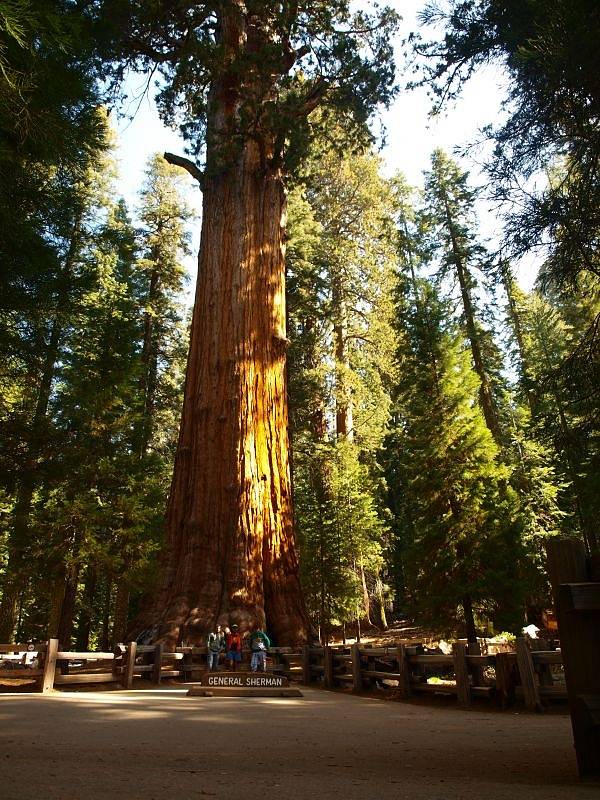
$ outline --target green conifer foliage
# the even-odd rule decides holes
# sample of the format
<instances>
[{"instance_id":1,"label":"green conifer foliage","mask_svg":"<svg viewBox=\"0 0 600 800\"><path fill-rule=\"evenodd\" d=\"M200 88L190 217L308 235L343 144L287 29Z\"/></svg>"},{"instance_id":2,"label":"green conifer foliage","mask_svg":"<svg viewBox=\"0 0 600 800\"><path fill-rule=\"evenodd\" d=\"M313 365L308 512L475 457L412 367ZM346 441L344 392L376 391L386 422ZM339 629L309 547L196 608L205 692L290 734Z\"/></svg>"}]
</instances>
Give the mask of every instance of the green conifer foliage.
<instances>
[{"instance_id":1,"label":"green conifer foliage","mask_svg":"<svg viewBox=\"0 0 600 800\"><path fill-rule=\"evenodd\" d=\"M475 640L477 615L486 615L500 625L517 624L523 589L517 566L522 555L515 494L507 483L508 469L498 462L498 451L477 402L478 380L470 365L470 355L453 323L448 321L448 309L428 283L416 282L411 299L404 298L400 323L407 337L400 351L401 374L393 429L387 444L392 473L407 510L403 559L407 594L420 620L451 630L464 624L470 642Z\"/></svg>"}]
</instances>

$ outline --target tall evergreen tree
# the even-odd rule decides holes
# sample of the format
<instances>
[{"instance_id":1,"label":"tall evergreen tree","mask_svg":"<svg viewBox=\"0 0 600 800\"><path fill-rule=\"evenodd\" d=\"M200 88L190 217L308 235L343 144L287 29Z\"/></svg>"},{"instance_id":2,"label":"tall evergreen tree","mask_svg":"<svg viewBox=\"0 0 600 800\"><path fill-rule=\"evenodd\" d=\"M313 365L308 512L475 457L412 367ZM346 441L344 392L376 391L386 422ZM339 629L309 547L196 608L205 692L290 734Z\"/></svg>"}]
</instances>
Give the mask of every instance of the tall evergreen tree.
<instances>
[{"instance_id":1,"label":"tall evergreen tree","mask_svg":"<svg viewBox=\"0 0 600 800\"><path fill-rule=\"evenodd\" d=\"M461 620L470 643L476 641L476 615L481 614L491 617L501 626L516 625L523 588L518 572L521 550L516 498L507 483L508 471L497 459L498 451L476 399L480 381L470 366L470 353L464 349L463 339L449 319L447 306L437 298L431 284L418 280L406 287L400 305L400 324L405 336L400 352L401 379L391 435L387 443L390 475L405 498L407 519L404 562L407 593L418 616L430 624L452 630Z\"/></svg>"},{"instance_id":2,"label":"tall evergreen tree","mask_svg":"<svg viewBox=\"0 0 600 800\"><path fill-rule=\"evenodd\" d=\"M169 160L185 167L204 187L199 273L179 446L167 518L167 542L162 585L140 625L159 624L159 637L174 644L181 637L200 640L216 621L268 624L279 643L306 641L309 626L300 591L293 533L287 430L284 228L285 208L284 179L316 133L337 113L358 140L367 138L365 123L377 103L390 98L393 73L389 36L396 16L386 8L373 18L361 11L352 16L348 2L281 5L254 3L151 5L131 0L107 0L99 5L115 33L116 51L123 69L133 63L148 69L158 68L163 78L158 104L167 121L180 117L193 154L204 156L204 167L176 155ZM311 115L318 105L326 109L321 116Z\"/></svg>"}]
</instances>

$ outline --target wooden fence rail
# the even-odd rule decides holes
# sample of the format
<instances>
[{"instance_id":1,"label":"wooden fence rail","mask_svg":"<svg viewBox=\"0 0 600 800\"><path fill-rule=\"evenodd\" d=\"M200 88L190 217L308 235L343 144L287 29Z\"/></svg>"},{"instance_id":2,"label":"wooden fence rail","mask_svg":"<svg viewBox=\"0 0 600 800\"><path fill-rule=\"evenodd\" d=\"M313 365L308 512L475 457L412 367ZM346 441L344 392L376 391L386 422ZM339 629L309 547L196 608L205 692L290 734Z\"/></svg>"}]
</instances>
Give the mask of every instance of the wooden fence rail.
<instances>
[{"instance_id":1,"label":"wooden fence rail","mask_svg":"<svg viewBox=\"0 0 600 800\"><path fill-rule=\"evenodd\" d=\"M292 648L274 647L269 649L269 670L308 685L319 685L326 689L347 688L357 692L370 691L382 686L395 689L403 698L421 694L445 694L455 696L459 705L468 706L475 697L495 698L504 708L520 696L529 710L542 710L548 699L566 699L565 685L554 681L552 667L562 664L560 650L537 649L545 644L518 638L516 653L499 653L495 655L469 655L464 643L456 643L451 654L425 653L421 648L402 644L390 647L341 646ZM116 683L126 689L131 688L136 677L158 685L166 678L177 678L185 682L196 680L206 671L207 647L180 647L167 652L162 645L139 645L134 642L116 646L113 652L79 652L59 650L57 640L51 639L45 643L32 646L17 644L0 645L0 660L4 657L18 661L35 646L38 661L34 669L20 662L16 669L0 670L0 678L33 678L37 691L48 692L56 686L95 683Z\"/></svg>"}]
</instances>

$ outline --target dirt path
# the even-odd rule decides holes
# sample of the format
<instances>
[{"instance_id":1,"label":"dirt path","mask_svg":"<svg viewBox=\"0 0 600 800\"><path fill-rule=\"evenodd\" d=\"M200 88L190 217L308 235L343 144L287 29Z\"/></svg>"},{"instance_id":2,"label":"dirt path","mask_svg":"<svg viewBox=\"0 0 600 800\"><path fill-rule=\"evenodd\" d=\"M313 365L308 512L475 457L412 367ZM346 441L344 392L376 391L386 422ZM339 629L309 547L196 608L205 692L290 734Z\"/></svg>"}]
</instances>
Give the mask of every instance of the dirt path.
<instances>
[{"instance_id":1,"label":"dirt path","mask_svg":"<svg viewBox=\"0 0 600 800\"><path fill-rule=\"evenodd\" d=\"M92 800L123 796L151 800L205 798L210 797L234 800L283 798L289 800L409 798L413 800L483 799L488 800L586 800L598 797L600 785L577 785L568 717L470 711L382 701L309 689L301 699L186 698L184 689L167 689L110 693L59 693L44 697L33 695L4 695L0 697L0 798L38 796L55 800Z\"/></svg>"}]
</instances>

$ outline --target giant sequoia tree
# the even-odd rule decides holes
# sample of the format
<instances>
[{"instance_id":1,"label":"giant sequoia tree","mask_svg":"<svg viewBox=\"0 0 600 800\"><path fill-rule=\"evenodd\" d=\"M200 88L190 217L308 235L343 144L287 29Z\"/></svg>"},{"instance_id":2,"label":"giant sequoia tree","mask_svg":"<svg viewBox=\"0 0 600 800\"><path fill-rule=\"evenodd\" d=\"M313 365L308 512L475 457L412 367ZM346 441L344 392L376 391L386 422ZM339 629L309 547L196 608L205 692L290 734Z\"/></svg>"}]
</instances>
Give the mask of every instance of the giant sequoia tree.
<instances>
[{"instance_id":1,"label":"giant sequoia tree","mask_svg":"<svg viewBox=\"0 0 600 800\"><path fill-rule=\"evenodd\" d=\"M179 123L190 145L190 153L204 163L170 155L169 160L187 169L199 181L204 196L198 282L191 335L183 413L167 517L167 543L163 559L161 584L142 622L157 627L163 641L198 640L215 621L267 622L279 644L305 639L309 625L300 592L293 528L287 429L285 287L285 176L300 159L316 126L326 126L334 115L344 121L344 134L365 141L365 123L376 103L389 99L393 74L389 37L396 18L387 9L376 18L349 12L349 2L271 3L235 0L211 3L110 0L100 4L105 19L113 23L120 70L129 65L161 72L158 104L166 121ZM323 110L315 121L310 114L320 105Z\"/></svg>"}]
</instances>

